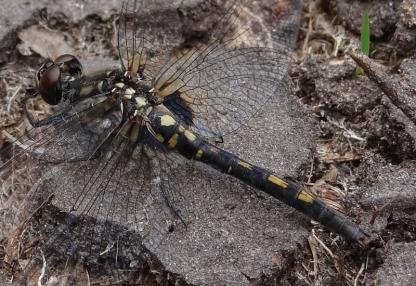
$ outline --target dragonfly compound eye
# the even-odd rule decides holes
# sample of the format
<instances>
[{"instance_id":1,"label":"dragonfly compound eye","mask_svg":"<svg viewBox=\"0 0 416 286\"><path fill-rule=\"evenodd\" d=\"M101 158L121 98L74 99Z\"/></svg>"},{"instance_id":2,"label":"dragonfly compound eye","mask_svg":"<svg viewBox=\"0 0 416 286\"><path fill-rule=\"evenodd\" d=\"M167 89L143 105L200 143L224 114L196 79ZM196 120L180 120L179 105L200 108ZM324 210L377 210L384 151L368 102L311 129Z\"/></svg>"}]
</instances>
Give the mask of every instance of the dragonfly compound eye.
<instances>
[{"instance_id":1,"label":"dragonfly compound eye","mask_svg":"<svg viewBox=\"0 0 416 286\"><path fill-rule=\"evenodd\" d=\"M50 68L54 65L54 62L52 60L48 59L42 64L42 65L37 72L36 76L38 81L39 82L43 74Z\"/></svg>"},{"instance_id":2,"label":"dragonfly compound eye","mask_svg":"<svg viewBox=\"0 0 416 286\"><path fill-rule=\"evenodd\" d=\"M57 105L60 101L62 97L61 78L61 72L59 67L50 60L42 65L40 69L37 74L38 82L38 88L41 95L44 101L51 105Z\"/></svg>"},{"instance_id":3,"label":"dragonfly compound eye","mask_svg":"<svg viewBox=\"0 0 416 286\"><path fill-rule=\"evenodd\" d=\"M82 73L82 66L80 62L75 56L68 54L63 54L55 59L55 64L59 66L61 71L63 74L67 74L73 77L79 77Z\"/></svg>"}]
</instances>

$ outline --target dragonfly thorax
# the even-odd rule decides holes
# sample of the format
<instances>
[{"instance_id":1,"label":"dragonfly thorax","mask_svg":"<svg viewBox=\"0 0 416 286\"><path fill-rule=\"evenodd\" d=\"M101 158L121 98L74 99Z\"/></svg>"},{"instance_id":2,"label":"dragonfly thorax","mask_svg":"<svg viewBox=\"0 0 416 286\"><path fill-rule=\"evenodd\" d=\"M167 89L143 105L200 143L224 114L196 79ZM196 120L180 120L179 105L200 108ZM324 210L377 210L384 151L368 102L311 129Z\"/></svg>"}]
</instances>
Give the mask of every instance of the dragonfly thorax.
<instances>
[{"instance_id":1,"label":"dragonfly thorax","mask_svg":"<svg viewBox=\"0 0 416 286\"><path fill-rule=\"evenodd\" d=\"M123 108L126 112L127 117L131 118L136 117L146 118L148 114L153 110L152 106L155 106L154 97L147 86L141 85L133 81L126 81L122 82L115 83L115 89L119 89L118 90L119 95L121 95Z\"/></svg>"}]
</instances>

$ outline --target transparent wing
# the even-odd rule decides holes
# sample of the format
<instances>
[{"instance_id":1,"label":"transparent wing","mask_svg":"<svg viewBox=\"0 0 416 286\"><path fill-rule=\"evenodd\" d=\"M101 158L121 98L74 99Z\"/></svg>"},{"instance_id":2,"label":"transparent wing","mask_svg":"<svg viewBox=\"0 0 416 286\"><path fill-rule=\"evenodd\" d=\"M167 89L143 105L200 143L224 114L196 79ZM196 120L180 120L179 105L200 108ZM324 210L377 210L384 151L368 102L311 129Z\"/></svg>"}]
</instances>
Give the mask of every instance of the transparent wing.
<instances>
[{"instance_id":1,"label":"transparent wing","mask_svg":"<svg viewBox=\"0 0 416 286\"><path fill-rule=\"evenodd\" d=\"M167 21L175 15L171 15L173 10L168 11L150 11L154 4L150 1L127 1L123 3L116 29L117 31L115 45L124 70L129 71L132 77L139 75L142 79L150 82L166 62L172 49L179 44L176 36L178 33L172 31L180 27L162 26L159 24ZM164 31L159 31L157 27Z\"/></svg>"},{"instance_id":2,"label":"transparent wing","mask_svg":"<svg viewBox=\"0 0 416 286\"><path fill-rule=\"evenodd\" d=\"M177 93L183 104L191 110L186 121L193 123L189 126L196 132L206 137L218 137L234 131L247 121L266 104L271 97L280 95L289 91L290 80L287 76L287 62L281 61L279 53L273 50L256 48L240 48L223 50L223 46L210 51L204 59L197 59L202 55L194 54L195 62L178 71L165 82L162 81L169 73L165 73L156 83L163 82L158 92L163 96ZM182 64L177 62L170 69L182 68Z\"/></svg>"},{"instance_id":3,"label":"transparent wing","mask_svg":"<svg viewBox=\"0 0 416 286\"><path fill-rule=\"evenodd\" d=\"M3 163L0 168L5 168L15 160L27 154L28 154L42 161L52 163L56 163L86 160L96 155L97 151L106 138L117 129L121 119L121 112L111 99L105 97L99 98L94 97L87 99L66 107L54 115L48 118L44 125L38 128L32 128L27 131L25 135L19 138L10 138L14 142L1 152L5 154L17 145L20 149L14 152L13 157Z\"/></svg>"},{"instance_id":4,"label":"transparent wing","mask_svg":"<svg viewBox=\"0 0 416 286\"><path fill-rule=\"evenodd\" d=\"M271 97L282 95L288 92L290 87L290 80L287 74L290 58L286 49L274 46L268 47L257 47L252 43L248 43L246 35L251 31L241 21L240 16L246 11L238 6L232 6L219 24L209 44L196 46L183 53L179 58L173 58L156 76L153 87L157 95L166 99L176 95L189 111L186 115L186 122L191 122L190 127L196 132L207 137L218 137L236 130L264 106Z\"/></svg>"},{"instance_id":5,"label":"transparent wing","mask_svg":"<svg viewBox=\"0 0 416 286\"><path fill-rule=\"evenodd\" d=\"M149 245L156 244L157 236L166 232L173 220L171 210L166 207L168 198L164 197L160 180L152 167L153 162L148 158L146 145L130 146L127 138L120 134L111 140L111 144L107 143L101 149L102 154L99 158L77 164L71 164L62 170L57 170L58 174L51 172L50 177L54 179L48 183L48 187L59 192L55 202L60 209L78 216L91 216L102 222L110 221L117 224L128 225L131 229L140 233Z\"/></svg>"},{"instance_id":6,"label":"transparent wing","mask_svg":"<svg viewBox=\"0 0 416 286\"><path fill-rule=\"evenodd\" d=\"M66 162L68 163L88 160L99 156L99 148L110 134L116 132L120 114L119 107L104 98L93 98L65 107L58 113L46 119L44 126L27 130L24 135L16 138L7 133L2 134L7 136L10 143L0 151L0 184L2 188L1 211L2 220L0 224L5 227L2 236L6 236L17 225L18 219L17 214L21 213L24 208L20 207L22 201L42 171L52 167L45 164L49 163L54 164ZM19 215L26 219L30 214ZM44 191L40 188L39 192Z\"/></svg>"},{"instance_id":7,"label":"transparent wing","mask_svg":"<svg viewBox=\"0 0 416 286\"><path fill-rule=\"evenodd\" d=\"M68 263L76 265L80 260L88 267L96 267L105 257L113 270L131 271L138 268L137 261L143 261L142 255L149 255L148 249L154 252L160 243L167 239L170 233L181 231L186 226L185 219L189 217L179 206L186 206L186 202L180 192L180 185L176 185L172 178L175 174L172 170L178 169L184 161L176 155L164 153L146 143L134 145L120 131L111 135L101 147L101 155L91 160L61 164L52 168L43 176L41 181L32 192L33 196L43 195L43 199L29 198L29 201L44 201L51 198L51 205L59 214L52 212L46 221L53 220L52 226L38 222L39 231L48 233L38 243L38 248L30 268L25 271L28 278L34 270L40 275L45 259L46 267L45 282L52 277L64 276ZM132 246L132 237L137 238L136 245ZM17 241L23 245L19 234ZM119 130L128 125L128 122L123 124ZM79 272L72 270L72 275ZM31 208L38 209L38 205Z\"/></svg>"},{"instance_id":8,"label":"transparent wing","mask_svg":"<svg viewBox=\"0 0 416 286\"><path fill-rule=\"evenodd\" d=\"M160 100L172 102L172 96L182 109L181 118L197 133L206 137L220 137L236 130L264 106L271 97L284 95L290 91L291 82L286 72L291 61L290 53L287 47L280 46L274 42L271 36L262 35L255 27L262 26L248 10L232 1L224 6L225 13L215 26L210 39L206 44L178 43L176 31L162 33L163 37L149 27L158 27L149 23L149 17L145 17L146 7L137 7L135 2L123 6L118 28L117 46L125 69L133 75L137 73L149 83ZM256 39L267 45L264 47L257 47ZM173 48L183 47L172 54ZM155 21L161 20L155 15ZM168 20L170 15L163 15Z\"/></svg>"}]
</instances>

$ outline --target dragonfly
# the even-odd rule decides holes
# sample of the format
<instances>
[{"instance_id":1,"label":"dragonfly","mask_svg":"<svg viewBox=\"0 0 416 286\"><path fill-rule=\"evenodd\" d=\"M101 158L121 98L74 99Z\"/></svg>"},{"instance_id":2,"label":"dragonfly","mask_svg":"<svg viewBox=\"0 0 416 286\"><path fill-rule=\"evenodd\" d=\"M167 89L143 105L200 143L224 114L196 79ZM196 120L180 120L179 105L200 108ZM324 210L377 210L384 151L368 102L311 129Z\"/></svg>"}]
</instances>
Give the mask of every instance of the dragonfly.
<instances>
[{"instance_id":1,"label":"dragonfly","mask_svg":"<svg viewBox=\"0 0 416 286\"><path fill-rule=\"evenodd\" d=\"M127 4L123 4L118 23L117 48L120 60L120 68L101 71L92 75L84 73L80 60L75 55L65 54L46 61L37 72L38 94L49 105L58 106L58 110L48 117L37 121L28 111L27 116L33 128L26 137L18 138L9 148L20 148L0 167L5 169L27 153L43 165L55 165L44 176L44 185L36 187L41 192L44 187L52 191L50 198L61 201L60 209L71 215L69 221L85 216L95 216L99 222L96 231L105 229L108 221L123 222L141 235L144 244L150 249L157 247L161 237L181 226L186 227L189 222L181 205L180 183L175 179L177 171L187 165L194 167L201 165L215 170L220 174L231 176L279 200L348 240L366 246L370 237L348 218L330 207L303 187L270 171L255 165L219 147L225 136L233 133L244 125L275 95L290 83L287 71L290 58L286 50L273 47L246 46L243 41L245 30L236 29L239 17L238 5L234 3L224 14L208 42L184 48L184 52L175 54L162 65L152 49L152 40L142 34L137 20ZM53 235L50 239L56 241L58 237ZM41 254L47 257L46 248ZM62 198L61 193L71 194ZM61 192L68 187L70 192Z\"/></svg>"}]
</instances>

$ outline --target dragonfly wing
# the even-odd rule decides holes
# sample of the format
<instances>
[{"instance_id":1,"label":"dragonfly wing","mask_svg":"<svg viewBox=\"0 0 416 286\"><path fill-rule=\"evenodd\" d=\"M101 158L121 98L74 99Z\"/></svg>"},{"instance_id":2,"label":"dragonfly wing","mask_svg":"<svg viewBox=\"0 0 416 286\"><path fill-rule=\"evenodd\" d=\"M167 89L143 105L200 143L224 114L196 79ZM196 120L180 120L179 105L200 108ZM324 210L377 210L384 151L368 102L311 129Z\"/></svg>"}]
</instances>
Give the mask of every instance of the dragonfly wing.
<instances>
[{"instance_id":1,"label":"dragonfly wing","mask_svg":"<svg viewBox=\"0 0 416 286\"><path fill-rule=\"evenodd\" d=\"M156 251L158 247L173 231L178 232L186 225L182 217L189 217L176 204L186 205L178 184L171 180L172 170L180 168L185 161L173 154L164 153L155 147L142 143L138 145L131 145L129 139L116 132L101 147L101 156L89 160L56 165L47 172L28 197L28 202L39 202L32 206L29 215L30 220L45 219L42 206L48 203L46 222L53 221L52 225L40 221L36 224L40 229L36 230L42 237L37 242L37 250L31 260L30 267L25 272L27 276L21 279L33 278L33 271L38 271L35 275L41 274L44 260L47 266L45 270L45 280L57 277L68 279L65 275L68 265L75 267L81 262L84 267L98 267L103 260L110 264L112 271L129 271L136 269L138 261L147 261L145 256ZM17 235L18 239L9 241L24 245L31 244L23 236ZM18 257L21 253L17 254L12 251L8 257ZM70 275L86 272L77 269ZM42 199L35 198L42 195ZM28 251L21 247L21 251ZM137 239L134 243L131 238ZM17 248L7 247L12 250Z\"/></svg>"},{"instance_id":2,"label":"dragonfly wing","mask_svg":"<svg viewBox=\"0 0 416 286\"><path fill-rule=\"evenodd\" d=\"M1 168L7 167L15 160L28 154L43 162L56 163L86 160L95 156L97 151L101 145L112 132L116 129L120 122L121 118L121 112L118 107L108 99L102 98L100 99L95 98L84 100L76 104L68 106L53 116L49 118L50 122L39 128L32 128L28 130L26 135L18 138L14 138L12 144L8 148L15 148L14 153L9 150L3 150L2 153L13 153L12 157L4 162L0 167Z\"/></svg>"},{"instance_id":3,"label":"dragonfly wing","mask_svg":"<svg viewBox=\"0 0 416 286\"><path fill-rule=\"evenodd\" d=\"M240 15L246 11L237 5L232 7L219 23L217 30L208 44L202 44L188 50L181 55L172 59L157 75L154 82L154 89L157 95L169 101L173 96L178 98L187 111L182 114L193 130L201 135L208 137L218 137L234 131L256 114L272 97L284 96L291 89L291 82L287 72L291 59L287 48L270 44L270 47L257 47L255 43L248 42L246 35L249 31L240 20Z\"/></svg>"},{"instance_id":4,"label":"dragonfly wing","mask_svg":"<svg viewBox=\"0 0 416 286\"><path fill-rule=\"evenodd\" d=\"M151 81L169 58L169 54L173 48L180 44L178 37L180 27L173 26L167 27L165 26L161 27L159 23L168 21L172 17L177 17L174 8L166 11L152 10L153 3L146 3L142 1L126 1L123 5L121 10L116 29L117 33L114 41L124 70L129 71L132 76L138 75L144 80ZM157 30L159 26L161 31ZM165 30L170 29L170 31Z\"/></svg>"}]
</instances>

